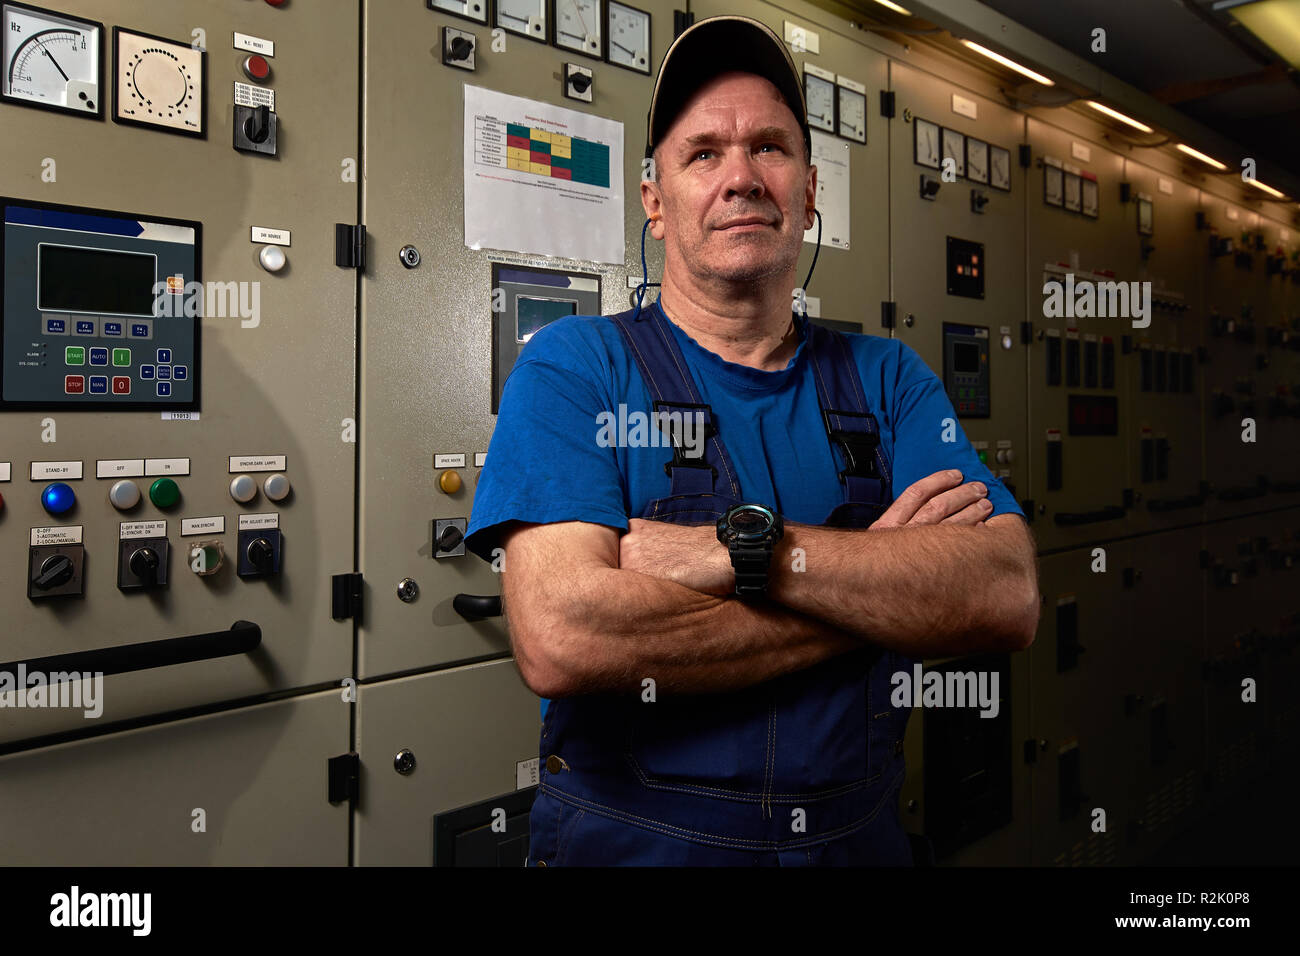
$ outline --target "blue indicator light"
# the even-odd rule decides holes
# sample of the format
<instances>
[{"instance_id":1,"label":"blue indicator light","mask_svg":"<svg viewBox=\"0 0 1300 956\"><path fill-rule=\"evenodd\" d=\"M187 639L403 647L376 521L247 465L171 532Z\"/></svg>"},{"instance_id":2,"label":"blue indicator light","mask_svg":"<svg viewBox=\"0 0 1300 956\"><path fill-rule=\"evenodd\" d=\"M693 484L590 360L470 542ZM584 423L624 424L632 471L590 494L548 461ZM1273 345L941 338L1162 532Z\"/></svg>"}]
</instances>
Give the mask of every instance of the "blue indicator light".
<instances>
[{"instance_id":1,"label":"blue indicator light","mask_svg":"<svg viewBox=\"0 0 1300 956\"><path fill-rule=\"evenodd\" d=\"M47 512L52 515L61 515L72 509L76 502L76 497L73 488L66 483L58 482L47 485L42 494L42 503Z\"/></svg>"}]
</instances>

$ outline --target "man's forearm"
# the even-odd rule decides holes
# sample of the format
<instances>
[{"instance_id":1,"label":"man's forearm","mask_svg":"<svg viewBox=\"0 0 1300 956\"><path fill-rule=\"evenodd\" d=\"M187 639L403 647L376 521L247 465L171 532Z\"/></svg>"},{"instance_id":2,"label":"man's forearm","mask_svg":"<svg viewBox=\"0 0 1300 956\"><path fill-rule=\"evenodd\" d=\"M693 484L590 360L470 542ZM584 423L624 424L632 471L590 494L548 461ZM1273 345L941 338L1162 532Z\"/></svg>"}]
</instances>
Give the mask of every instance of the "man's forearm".
<instances>
[{"instance_id":1,"label":"man's forearm","mask_svg":"<svg viewBox=\"0 0 1300 956\"><path fill-rule=\"evenodd\" d=\"M770 598L792 610L815 618L870 642L920 658L998 649L1017 649L1031 640L1038 607L1036 572L1031 543L1022 548L1014 536L1019 529L946 525L892 528L867 531L789 524L772 560Z\"/></svg>"},{"instance_id":2,"label":"man's forearm","mask_svg":"<svg viewBox=\"0 0 1300 956\"><path fill-rule=\"evenodd\" d=\"M825 623L766 601L751 605L736 599L708 595L670 581L622 569L607 569L585 575L563 614L538 625L544 633L530 635L528 643L540 659L529 661L550 696L642 689L645 678L654 679L657 690L681 693L721 692L747 687L863 646L860 639ZM516 648L523 669L529 656Z\"/></svg>"}]
</instances>

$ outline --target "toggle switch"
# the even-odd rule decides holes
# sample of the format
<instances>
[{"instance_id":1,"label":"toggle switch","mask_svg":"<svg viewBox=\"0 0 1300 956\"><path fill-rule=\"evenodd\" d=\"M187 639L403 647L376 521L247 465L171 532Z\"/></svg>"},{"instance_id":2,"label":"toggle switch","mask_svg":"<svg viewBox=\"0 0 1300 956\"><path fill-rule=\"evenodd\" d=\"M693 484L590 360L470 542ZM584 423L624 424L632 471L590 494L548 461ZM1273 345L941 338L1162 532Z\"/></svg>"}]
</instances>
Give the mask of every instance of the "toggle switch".
<instances>
[{"instance_id":1,"label":"toggle switch","mask_svg":"<svg viewBox=\"0 0 1300 956\"><path fill-rule=\"evenodd\" d=\"M41 498L42 504L47 512L54 516L64 515L76 505L76 494L69 484L58 482L49 485L43 490Z\"/></svg>"},{"instance_id":2,"label":"toggle switch","mask_svg":"<svg viewBox=\"0 0 1300 956\"><path fill-rule=\"evenodd\" d=\"M282 248L274 245L266 245L259 251L259 262L266 271L273 273L281 272L287 263L287 258Z\"/></svg>"},{"instance_id":3,"label":"toggle switch","mask_svg":"<svg viewBox=\"0 0 1300 956\"><path fill-rule=\"evenodd\" d=\"M124 479L113 484L108 495L111 504L120 511L127 511L136 506L141 501L141 493L138 486L132 480Z\"/></svg>"},{"instance_id":4,"label":"toggle switch","mask_svg":"<svg viewBox=\"0 0 1300 956\"><path fill-rule=\"evenodd\" d=\"M284 500L289 494L291 490L290 482L284 474L277 473L266 478L263 489L268 499L277 502Z\"/></svg>"},{"instance_id":5,"label":"toggle switch","mask_svg":"<svg viewBox=\"0 0 1300 956\"><path fill-rule=\"evenodd\" d=\"M237 502L246 504L254 499L257 494L257 484L251 476L246 474L235 477L230 484L230 493L233 499Z\"/></svg>"},{"instance_id":6,"label":"toggle switch","mask_svg":"<svg viewBox=\"0 0 1300 956\"><path fill-rule=\"evenodd\" d=\"M33 546L29 550L28 596L33 599L61 596L78 596L83 594L84 547L80 544Z\"/></svg>"}]
</instances>

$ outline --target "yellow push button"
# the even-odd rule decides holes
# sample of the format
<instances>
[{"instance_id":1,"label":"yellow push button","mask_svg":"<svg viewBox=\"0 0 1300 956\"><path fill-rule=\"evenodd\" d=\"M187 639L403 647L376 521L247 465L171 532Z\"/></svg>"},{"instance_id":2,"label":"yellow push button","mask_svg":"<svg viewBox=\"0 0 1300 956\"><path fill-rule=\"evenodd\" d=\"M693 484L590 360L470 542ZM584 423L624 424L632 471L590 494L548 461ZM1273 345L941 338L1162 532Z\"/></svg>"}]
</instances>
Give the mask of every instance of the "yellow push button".
<instances>
[{"instance_id":1,"label":"yellow push button","mask_svg":"<svg viewBox=\"0 0 1300 956\"><path fill-rule=\"evenodd\" d=\"M462 486L462 480L458 472L454 470L446 470L441 473L438 480L439 487L445 494L453 494L460 490Z\"/></svg>"}]
</instances>

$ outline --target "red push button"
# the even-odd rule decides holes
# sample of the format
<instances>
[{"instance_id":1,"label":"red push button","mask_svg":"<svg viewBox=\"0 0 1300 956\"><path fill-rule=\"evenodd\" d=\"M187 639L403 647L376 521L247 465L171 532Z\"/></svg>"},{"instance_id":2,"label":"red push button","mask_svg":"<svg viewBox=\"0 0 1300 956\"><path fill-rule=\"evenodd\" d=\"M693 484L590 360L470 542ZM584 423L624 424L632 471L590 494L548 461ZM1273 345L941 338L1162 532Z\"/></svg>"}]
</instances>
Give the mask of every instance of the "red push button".
<instances>
[{"instance_id":1,"label":"red push button","mask_svg":"<svg viewBox=\"0 0 1300 956\"><path fill-rule=\"evenodd\" d=\"M112 383L112 390L113 394L124 395L129 395L131 391L131 379L126 376L114 376Z\"/></svg>"},{"instance_id":2,"label":"red push button","mask_svg":"<svg viewBox=\"0 0 1300 956\"><path fill-rule=\"evenodd\" d=\"M83 394L85 390L85 378L81 375L67 375L65 378L65 393L70 394Z\"/></svg>"},{"instance_id":3,"label":"red push button","mask_svg":"<svg viewBox=\"0 0 1300 956\"><path fill-rule=\"evenodd\" d=\"M281 6L284 2L284 0L266 0L267 4L277 7Z\"/></svg>"},{"instance_id":4,"label":"red push button","mask_svg":"<svg viewBox=\"0 0 1300 956\"><path fill-rule=\"evenodd\" d=\"M247 57L243 64L243 70L248 78L258 82L265 81L269 76L271 71L268 61L260 55L254 54Z\"/></svg>"}]
</instances>

